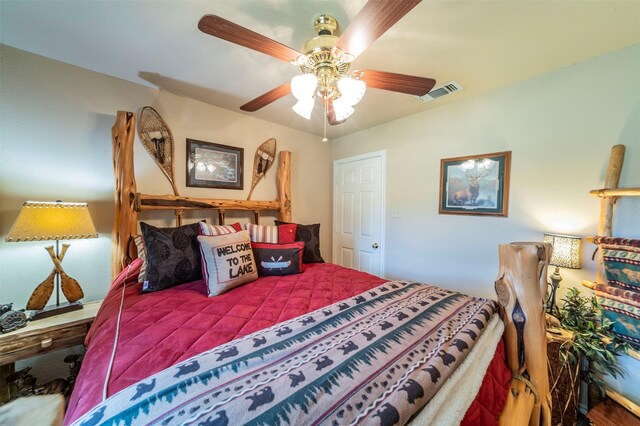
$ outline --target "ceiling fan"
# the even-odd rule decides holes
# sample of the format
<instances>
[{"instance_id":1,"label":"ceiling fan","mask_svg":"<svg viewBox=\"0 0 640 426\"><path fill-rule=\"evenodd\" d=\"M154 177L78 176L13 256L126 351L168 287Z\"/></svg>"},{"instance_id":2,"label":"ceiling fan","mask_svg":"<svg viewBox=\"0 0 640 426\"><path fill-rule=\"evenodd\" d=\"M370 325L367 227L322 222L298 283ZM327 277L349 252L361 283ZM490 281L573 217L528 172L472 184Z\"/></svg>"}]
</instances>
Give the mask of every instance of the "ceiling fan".
<instances>
[{"instance_id":1,"label":"ceiling fan","mask_svg":"<svg viewBox=\"0 0 640 426\"><path fill-rule=\"evenodd\" d=\"M317 96L322 102L327 120L331 125L342 124L354 111L353 107L361 100L367 87L420 96L429 92L436 83L433 79L366 69L350 71L351 63L377 39L418 4L422 0L369 0L339 37L333 34L338 24L332 16L322 15L315 20L314 28L319 35L307 41L300 52L216 15L205 15L199 21L198 28L205 33L260 52L300 67L303 73L239 107L244 111L253 112L291 93L298 101L292 109L303 117L309 119Z\"/></svg>"}]
</instances>

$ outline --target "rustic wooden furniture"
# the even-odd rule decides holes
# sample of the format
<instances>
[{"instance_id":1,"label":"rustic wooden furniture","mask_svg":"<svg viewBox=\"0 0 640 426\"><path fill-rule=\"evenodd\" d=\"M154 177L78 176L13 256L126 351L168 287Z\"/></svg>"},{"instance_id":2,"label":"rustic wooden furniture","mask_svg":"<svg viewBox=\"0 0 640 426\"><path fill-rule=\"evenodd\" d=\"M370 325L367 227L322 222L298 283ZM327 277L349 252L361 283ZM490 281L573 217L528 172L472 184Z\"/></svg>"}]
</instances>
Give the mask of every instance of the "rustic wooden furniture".
<instances>
[{"instance_id":1,"label":"rustic wooden furniture","mask_svg":"<svg viewBox=\"0 0 640 426\"><path fill-rule=\"evenodd\" d=\"M551 399L547 369L544 302L547 268L551 253L549 243L513 243L500 246L500 271L495 284L501 306L501 317L505 323L505 342L508 364L514 377L505 408L499 421L504 425L551 425ZM277 199L273 201L259 201L194 198L169 195L150 195L138 193L134 173L133 150L135 123L135 113L118 111L112 131L115 181L115 218L113 231L114 251L112 255L112 276L114 277L136 257L129 249L131 237L137 233L137 212L151 210L174 210L176 217L176 224L181 224L183 210L217 210L220 224L224 223L225 210L253 211L257 222L261 211L268 210L277 211L281 221L291 221L290 161L291 152L280 151L277 178Z\"/></svg>"},{"instance_id":2,"label":"rustic wooden furniture","mask_svg":"<svg viewBox=\"0 0 640 426\"><path fill-rule=\"evenodd\" d=\"M20 398L0 407L0 424L4 425L21 426L31 426L35 425L42 426L61 426L63 422L65 402L63 396L58 394L52 394Z\"/></svg>"},{"instance_id":3,"label":"rustic wooden furniture","mask_svg":"<svg viewBox=\"0 0 640 426\"><path fill-rule=\"evenodd\" d=\"M28 323L27 326L6 334L0 334L0 402L5 402L13 396L13 392L6 382L6 377L15 371L15 361L23 360L47 352L83 344L87 333L100 306L101 301L86 303L83 309L49 317L36 321Z\"/></svg>"},{"instance_id":4,"label":"rustic wooden furniture","mask_svg":"<svg viewBox=\"0 0 640 426\"><path fill-rule=\"evenodd\" d=\"M619 180L624 160L625 149L625 145L614 145L611 150L610 159L603 189L590 190L589 194L593 196L597 196L601 198L598 230L598 236L613 236L613 225L614 209L619 197L636 196L640 196L640 188L618 188ZM640 406L614 391L607 389L607 396L613 399L637 416L640 416ZM606 279L604 269L602 250L598 250L597 282L605 283ZM630 350L626 354L640 361L640 352L635 350ZM581 285L593 289L595 286L595 282L583 281ZM595 237L587 237L586 240L593 243Z\"/></svg>"}]
</instances>

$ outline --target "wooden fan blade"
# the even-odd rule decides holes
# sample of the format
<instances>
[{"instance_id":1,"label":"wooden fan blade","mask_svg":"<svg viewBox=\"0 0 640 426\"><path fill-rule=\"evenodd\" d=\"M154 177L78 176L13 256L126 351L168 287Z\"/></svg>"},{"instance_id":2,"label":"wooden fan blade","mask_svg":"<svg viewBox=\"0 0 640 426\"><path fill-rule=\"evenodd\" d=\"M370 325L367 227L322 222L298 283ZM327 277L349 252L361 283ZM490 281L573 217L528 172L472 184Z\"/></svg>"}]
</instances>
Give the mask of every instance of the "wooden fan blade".
<instances>
[{"instance_id":1,"label":"wooden fan blade","mask_svg":"<svg viewBox=\"0 0 640 426\"><path fill-rule=\"evenodd\" d=\"M203 32L208 34L257 51L287 62L297 59L302 54L297 51L289 47L225 19L215 15L205 15L200 20L197 27Z\"/></svg>"},{"instance_id":2,"label":"wooden fan blade","mask_svg":"<svg viewBox=\"0 0 640 426\"><path fill-rule=\"evenodd\" d=\"M434 86L436 82L434 79L387 72L365 69L361 78L366 84L368 88L373 88L386 90L419 96L427 94Z\"/></svg>"},{"instance_id":3,"label":"wooden fan blade","mask_svg":"<svg viewBox=\"0 0 640 426\"><path fill-rule=\"evenodd\" d=\"M419 3L421 0L370 0L360 11L342 34L336 46L356 58L376 40Z\"/></svg>"},{"instance_id":4,"label":"wooden fan blade","mask_svg":"<svg viewBox=\"0 0 640 426\"><path fill-rule=\"evenodd\" d=\"M290 86L290 82L287 82L258 97L241 106L240 109L249 112L253 112L289 94L291 90Z\"/></svg>"},{"instance_id":5,"label":"wooden fan blade","mask_svg":"<svg viewBox=\"0 0 640 426\"><path fill-rule=\"evenodd\" d=\"M327 106L327 119L329 124L332 125L337 125L346 122L346 119L340 121L336 120L335 110L334 109L332 100L329 100Z\"/></svg>"}]
</instances>

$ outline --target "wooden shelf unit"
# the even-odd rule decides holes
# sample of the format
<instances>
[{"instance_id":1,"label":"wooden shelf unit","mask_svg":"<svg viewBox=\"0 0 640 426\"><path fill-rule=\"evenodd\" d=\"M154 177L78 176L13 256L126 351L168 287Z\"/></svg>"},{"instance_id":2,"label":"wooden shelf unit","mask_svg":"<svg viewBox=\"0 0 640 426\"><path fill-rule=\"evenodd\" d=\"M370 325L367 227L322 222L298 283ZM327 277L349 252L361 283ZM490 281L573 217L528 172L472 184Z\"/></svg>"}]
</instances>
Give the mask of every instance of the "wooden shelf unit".
<instances>
[{"instance_id":1,"label":"wooden shelf unit","mask_svg":"<svg viewBox=\"0 0 640 426\"><path fill-rule=\"evenodd\" d=\"M625 145L616 145L612 147L610 159L605 180L605 188L592 190L588 193L593 196L597 196L601 198L601 202L598 231L598 236L605 236L609 237L613 236L613 218L615 205L619 197L640 196L640 188L618 188L619 180L623 164L625 149ZM607 389L607 395L616 401L626 409L637 416L640 416L640 406L614 391ZM598 250L597 282L603 283L606 282L603 259L602 250ZM632 349L626 354L637 360L640 360L640 352ZM593 289L597 283L589 281L581 281L583 286ZM593 237L587 237L586 241L593 242Z\"/></svg>"}]
</instances>

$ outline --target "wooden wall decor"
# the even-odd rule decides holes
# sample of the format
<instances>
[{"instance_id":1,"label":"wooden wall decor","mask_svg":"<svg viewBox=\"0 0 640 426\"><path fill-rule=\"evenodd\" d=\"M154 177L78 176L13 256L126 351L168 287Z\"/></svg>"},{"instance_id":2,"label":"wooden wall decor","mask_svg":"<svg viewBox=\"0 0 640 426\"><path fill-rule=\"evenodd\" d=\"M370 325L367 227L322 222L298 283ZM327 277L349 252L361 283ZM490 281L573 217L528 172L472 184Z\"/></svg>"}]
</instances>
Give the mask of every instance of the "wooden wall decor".
<instances>
[{"instance_id":1,"label":"wooden wall decor","mask_svg":"<svg viewBox=\"0 0 640 426\"><path fill-rule=\"evenodd\" d=\"M525 420L529 419L529 425L551 425L551 398L547 368L547 351L544 300L546 289L547 268L551 257L551 245L547 243L512 243L499 245L499 256L500 264L498 276L495 283L496 290L501 308L500 313L505 325L504 339L507 356L507 363L513 375L512 386L507 405L501 416L501 424L526 424ZM527 411L532 410L529 418Z\"/></svg>"},{"instance_id":2,"label":"wooden wall decor","mask_svg":"<svg viewBox=\"0 0 640 426\"><path fill-rule=\"evenodd\" d=\"M277 142L275 138L270 138L258 147L254 156L254 161L251 188L246 200L250 200L254 190L258 183L265 177L267 172L271 168L275 161Z\"/></svg>"},{"instance_id":3,"label":"wooden wall decor","mask_svg":"<svg viewBox=\"0 0 640 426\"><path fill-rule=\"evenodd\" d=\"M140 118L138 126L138 131L140 139L147 152L149 153L169 181L173 189L174 195L180 196L175 182L174 163L174 141L170 129L166 123L155 109L149 106L144 106L140 112Z\"/></svg>"}]
</instances>

